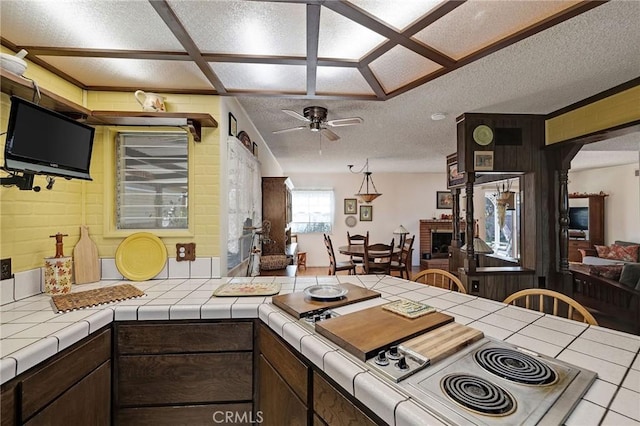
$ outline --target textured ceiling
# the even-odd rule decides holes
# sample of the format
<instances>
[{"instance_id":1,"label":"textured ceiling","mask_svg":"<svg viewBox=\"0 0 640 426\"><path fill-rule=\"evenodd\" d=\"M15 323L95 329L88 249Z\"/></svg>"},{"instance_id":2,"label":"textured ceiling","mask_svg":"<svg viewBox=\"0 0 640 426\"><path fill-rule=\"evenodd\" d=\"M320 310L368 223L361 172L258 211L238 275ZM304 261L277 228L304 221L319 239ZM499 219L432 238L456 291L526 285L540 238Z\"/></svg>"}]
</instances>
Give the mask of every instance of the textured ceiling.
<instances>
[{"instance_id":1,"label":"textured ceiling","mask_svg":"<svg viewBox=\"0 0 640 426\"><path fill-rule=\"evenodd\" d=\"M347 172L347 164L361 166L368 157L371 172L444 172L445 156L455 151L455 118L464 112L527 113L546 114L640 76L640 2L621 0L602 2L509 0L503 1L354 0L350 1L123 1L101 0L67 1L0 1L0 33L3 45L13 49L27 48L33 61L90 90L126 90L145 89L172 93L206 93L236 96L286 173ZM333 143L308 129L278 134L271 132L304 124L281 109L299 112L312 104L328 108L328 120L361 116L362 125L331 128L342 139ZM632 134L605 148L634 151L635 155L620 155L626 162L638 161L638 134ZM432 121L429 116L438 111L447 115L443 121ZM571 165L576 168L589 164L578 158Z\"/></svg>"}]
</instances>

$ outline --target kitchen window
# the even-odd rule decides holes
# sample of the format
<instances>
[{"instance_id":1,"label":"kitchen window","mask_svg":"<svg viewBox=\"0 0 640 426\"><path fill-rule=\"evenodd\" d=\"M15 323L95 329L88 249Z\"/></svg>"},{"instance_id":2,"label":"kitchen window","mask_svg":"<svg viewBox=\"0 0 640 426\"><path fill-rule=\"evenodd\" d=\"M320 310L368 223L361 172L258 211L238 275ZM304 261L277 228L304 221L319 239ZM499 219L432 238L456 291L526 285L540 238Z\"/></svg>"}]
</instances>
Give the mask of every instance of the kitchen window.
<instances>
[{"instance_id":1,"label":"kitchen window","mask_svg":"<svg viewBox=\"0 0 640 426\"><path fill-rule=\"evenodd\" d=\"M188 229L189 206L188 199L188 137L186 133L158 132L119 132L116 137L116 228L120 230L137 229L161 229L184 230Z\"/></svg>"},{"instance_id":2,"label":"kitchen window","mask_svg":"<svg viewBox=\"0 0 640 426\"><path fill-rule=\"evenodd\" d=\"M334 215L334 190L313 189L305 190L294 189L292 192L292 217L291 232L296 234L313 233L330 233L333 227Z\"/></svg>"}]
</instances>

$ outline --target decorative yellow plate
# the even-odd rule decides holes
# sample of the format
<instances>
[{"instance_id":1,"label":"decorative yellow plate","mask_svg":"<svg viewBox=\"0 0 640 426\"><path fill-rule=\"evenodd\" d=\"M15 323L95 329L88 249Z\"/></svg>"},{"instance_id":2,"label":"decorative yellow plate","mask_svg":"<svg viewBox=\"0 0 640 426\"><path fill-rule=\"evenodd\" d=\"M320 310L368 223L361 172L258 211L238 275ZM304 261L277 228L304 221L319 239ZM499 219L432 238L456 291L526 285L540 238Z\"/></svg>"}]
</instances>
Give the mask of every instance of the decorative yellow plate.
<instances>
[{"instance_id":1,"label":"decorative yellow plate","mask_svg":"<svg viewBox=\"0 0 640 426\"><path fill-rule=\"evenodd\" d=\"M144 281L152 278L162 271L167 261L167 251L165 245L158 237L150 233L144 232L129 235L118 247L116 251L115 260L117 268L122 275L126 278L133 281Z\"/></svg>"},{"instance_id":2,"label":"decorative yellow plate","mask_svg":"<svg viewBox=\"0 0 640 426\"><path fill-rule=\"evenodd\" d=\"M489 126L485 125L479 125L474 129L473 133L473 137L474 141L480 145L485 146L490 144L493 140L493 131Z\"/></svg>"}]
</instances>

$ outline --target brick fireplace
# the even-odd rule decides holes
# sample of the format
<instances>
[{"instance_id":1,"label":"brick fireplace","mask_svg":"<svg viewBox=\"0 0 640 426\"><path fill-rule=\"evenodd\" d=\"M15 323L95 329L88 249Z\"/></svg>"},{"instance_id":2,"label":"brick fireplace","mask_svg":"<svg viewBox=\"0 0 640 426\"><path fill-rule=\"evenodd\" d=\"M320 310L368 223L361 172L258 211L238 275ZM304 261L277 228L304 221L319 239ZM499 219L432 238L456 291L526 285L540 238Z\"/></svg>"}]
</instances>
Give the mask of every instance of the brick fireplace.
<instances>
[{"instance_id":1,"label":"brick fireplace","mask_svg":"<svg viewBox=\"0 0 640 426\"><path fill-rule=\"evenodd\" d=\"M432 258L448 258L447 248L450 244L453 234L452 220L437 220L420 220L420 260L424 259L424 253L430 254ZM464 235L464 222L461 222L461 234ZM438 245L434 248L434 242Z\"/></svg>"}]
</instances>

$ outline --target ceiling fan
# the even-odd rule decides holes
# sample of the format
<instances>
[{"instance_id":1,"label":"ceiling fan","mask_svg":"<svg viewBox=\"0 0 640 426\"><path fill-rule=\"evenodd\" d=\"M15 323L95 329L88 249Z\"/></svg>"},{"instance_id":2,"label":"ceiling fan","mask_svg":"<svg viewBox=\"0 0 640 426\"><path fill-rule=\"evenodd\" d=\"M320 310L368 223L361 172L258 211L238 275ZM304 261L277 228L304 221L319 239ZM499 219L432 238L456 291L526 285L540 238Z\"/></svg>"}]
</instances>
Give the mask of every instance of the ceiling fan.
<instances>
[{"instance_id":1,"label":"ceiling fan","mask_svg":"<svg viewBox=\"0 0 640 426\"><path fill-rule=\"evenodd\" d=\"M363 123L363 119L356 117L345 118L341 119L327 120L327 108L316 106L310 106L303 109L303 116L296 111L285 109L281 110L285 113L297 119L308 123L308 125L297 126L297 127L273 131L273 135L292 131L301 130L309 128L313 132L321 132L321 134L331 141L336 141L341 138L335 133L326 127L337 127L355 125Z\"/></svg>"}]
</instances>

